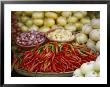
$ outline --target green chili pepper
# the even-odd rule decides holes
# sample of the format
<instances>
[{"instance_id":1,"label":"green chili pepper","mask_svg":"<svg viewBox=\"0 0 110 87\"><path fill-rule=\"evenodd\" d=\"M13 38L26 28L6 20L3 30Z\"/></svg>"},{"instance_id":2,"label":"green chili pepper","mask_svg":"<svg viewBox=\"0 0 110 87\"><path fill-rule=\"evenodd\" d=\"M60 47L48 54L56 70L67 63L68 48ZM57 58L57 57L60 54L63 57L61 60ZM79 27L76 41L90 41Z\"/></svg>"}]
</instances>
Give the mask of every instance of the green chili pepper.
<instances>
[{"instance_id":1,"label":"green chili pepper","mask_svg":"<svg viewBox=\"0 0 110 87\"><path fill-rule=\"evenodd\" d=\"M52 51L55 51L55 48L53 44L50 44L49 47Z\"/></svg>"}]
</instances>

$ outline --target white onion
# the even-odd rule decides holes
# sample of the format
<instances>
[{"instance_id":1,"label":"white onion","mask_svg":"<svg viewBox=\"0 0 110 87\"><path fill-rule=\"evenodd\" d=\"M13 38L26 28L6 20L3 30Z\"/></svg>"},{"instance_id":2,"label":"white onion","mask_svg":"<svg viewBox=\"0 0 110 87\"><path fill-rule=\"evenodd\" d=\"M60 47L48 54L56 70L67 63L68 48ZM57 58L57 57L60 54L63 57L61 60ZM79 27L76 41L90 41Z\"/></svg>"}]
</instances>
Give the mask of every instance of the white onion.
<instances>
[{"instance_id":1,"label":"white onion","mask_svg":"<svg viewBox=\"0 0 110 87\"><path fill-rule=\"evenodd\" d=\"M42 26L44 21L42 20L44 19L35 19L34 18L33 23L38 26Z\"/></svg>"},{"instance_id":2,"label":"white onion","mask_svg":"<svg viewBox=\"0 0 110 87\"><path fill-rule=\"evenodd\" d=\"M72 15L72 12L70 11L63 11L62 14L63 17L68 17Z\"/></svg>"},{"instance_id":3,"label":"white onion","mask_svg":"<svg viewBox=\"0 0 110 87\"><path fill-rule=\"evenodd\" d=\"M57 15L55 12L47 12L46 11L45 16L49 18L57 19L58 16Z\"/></svg>"},{"instance_id":4,"label":"white onion","mask_svg":"<svg viewBox=\"0 0 110 87\"><path fill-rule=\"evenodd\" d=\"M97 77L97 73L94 71L89 71L91 72L87 72L85 75L85 77Z\"/></svg>"},{"instance_id":5,"label":"white onion","mask_svg":"<svg viewBox=\"0 0 110 87\"><path fill-rule=\"evenodd\" d=\"M93 30L89 33L89 35L90 39L95 41L99 41L100 39L100 30L99 29L95 29Z\"/></svg>"},{"instance_id":6,"label":"white onion","mask_svg":"<svg viewBox=\"0 0 110 87\"><path fill-rule=\"evenodd\" d=\"M51 18L46 19L44 21L44 25L50 27L51 27L55 24L55 20Z\"/></svg>"},{"instance_id":7,"label":"white onion","mask_svg":"<svg viewBox=\"0 0 110 87\"><path fill-rule=\"evenodd\" d=\"M93 40L89 39L86 44L88 48L95 49L95 42Z\"/></svg>"},{"instance_id":8,"label":"white onion","mask_svg":"<svg viewBox=\"0 0 110 87\"><path fill-rule=\"evenodd\" d=\"M76 31L76 26L72 24L67 24L66 26L65 24L65 29L66 29L73 32Z\"/></svg>"},{"instance_id":9,"label":"white onion","mask_svg":"<svg viewBox=\"0 0 110 87\"><path fill-rule=\"evenodd\" d=\"M81 65L81 69L80 67L82 73L85 74L89 72L93 71L93 62L91 63L92 62L88 62Z\"/></svg>"},{"instance_id":10,"label":"white onion","mask_svg":"<svg viewBox=\"0 0 110 87\"><path fill-rule=\"evenodd\" d=\"M67 22L65 17L59 17L57 20L58 25L64 26L65 24L66 26L66 22Z\"/></svg>"},{"instance_id":11,"label":"white onion","mask_svg":"<svg viewBox=\"0 0 110 87\"><path fill-rule=\"evenodd\" d=\"M75 70L73 74L73 76L78 77L82 77L83 76L81 72L80 68L79 68Z\"/></svg>"},{"instance_id":12,"label":"white onion","mask_svg":"<svg viewBox=\"0 0 110 87\"><path fill-rule=\"evenodd\" d=\"M91 23L93 28L96 29L100 29L100 19L92 19Z\"/></svg>"},{"instance_id":13,"label":"white onion","mask_svg":"<svg viewBox=\"0 0 110 87\"><path fill-rule=\"evenodd\" d=\"M79 44L83 44L87 42L88 38L86 34L82 33L78 33L76 36L76 40Z\"/></svg>"},{"instance_id":14,"label":"white onion","mask_svg":"<svg viewBox=\"0 0 110 87\"><path fill-rule=\"evenodd\" d=\"M37 18L43 18L44 16L44 12L33 12L32 17L32 18L36 19Z\"/></svg>"},{"instance_id":15,"label":"white onion","mask_svg":"<svg viewBox=\"0 0 110 87\"><path fill-rule=\"evenodd\" d=\"M96 61L93 66L95 71L98 72L100 71L100 61Z\"/></svg>"},{"instance_id":16,"label":"white onion","mask_svg":"<svg viewBox=\"0 0 110 87\"><path fill-rule=\"evenodd\" d=\"M74 16L70 17L67 19L68 24L69 23L74 23L78 21L78 18Z\"/></svg>"},{"instance_id":17,"label":"white onion","mask_svg":"<svg viewBox=\"0 0 110 87\"><path fill-rule=\"evenodd\" d=\"M100 51L100 42L99 40L96 44L96 50L99 51Z\"/></svg>"},{"instance_id":18,"label":"white onion","mask_svg":"<svg viewBox=\"0 0 110 87\"><path fill-rule=\"evenodd\" d=\"M85 24L82 28L82 32L86 34L89 34L92 30L92 28L90 24Z\"/></svg>"}]
</instances>

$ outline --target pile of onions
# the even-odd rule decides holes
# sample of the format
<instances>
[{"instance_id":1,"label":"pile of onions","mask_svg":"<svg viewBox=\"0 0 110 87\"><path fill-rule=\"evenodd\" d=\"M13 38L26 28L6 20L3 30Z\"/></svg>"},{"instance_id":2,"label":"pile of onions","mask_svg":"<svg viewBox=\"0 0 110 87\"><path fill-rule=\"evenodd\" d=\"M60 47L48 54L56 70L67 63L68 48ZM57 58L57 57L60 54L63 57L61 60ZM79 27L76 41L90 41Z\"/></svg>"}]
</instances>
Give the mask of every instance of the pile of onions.
<instances>
[{"instance_id":1,"label":"pile of onions","mask_svg":"<svg viewBox=\"0 0 110 87\"><path fill-rule=\"evenodd\" d=\"M25 32L21 33L16 39L17 44L24 46L34 46L42 43L46 40L45 39L44 33L35 31L33 30L34 31Z\"/></svg>"}]
</instances>

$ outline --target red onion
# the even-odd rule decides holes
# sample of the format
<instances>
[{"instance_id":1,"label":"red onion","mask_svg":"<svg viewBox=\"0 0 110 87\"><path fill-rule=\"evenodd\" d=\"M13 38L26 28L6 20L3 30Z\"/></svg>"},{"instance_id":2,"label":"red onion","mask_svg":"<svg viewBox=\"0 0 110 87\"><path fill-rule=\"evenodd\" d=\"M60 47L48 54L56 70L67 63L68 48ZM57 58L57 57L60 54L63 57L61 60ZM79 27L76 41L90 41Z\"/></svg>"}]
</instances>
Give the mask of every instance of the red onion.
<instances>
[{"instance_id":1,"label":"red onion","mask_svg":"<svg viewBox=\"0 0 110 87\"><path fill-rule=\"evenodd\" d=\"M42 44L45 40L45 34L44 33L32 30L33 31L25 32L24 32L18 35L17 39L16 37L16 41L19 45L28 46L33 46L38 44Z\"/></svg>"}]
</instances>

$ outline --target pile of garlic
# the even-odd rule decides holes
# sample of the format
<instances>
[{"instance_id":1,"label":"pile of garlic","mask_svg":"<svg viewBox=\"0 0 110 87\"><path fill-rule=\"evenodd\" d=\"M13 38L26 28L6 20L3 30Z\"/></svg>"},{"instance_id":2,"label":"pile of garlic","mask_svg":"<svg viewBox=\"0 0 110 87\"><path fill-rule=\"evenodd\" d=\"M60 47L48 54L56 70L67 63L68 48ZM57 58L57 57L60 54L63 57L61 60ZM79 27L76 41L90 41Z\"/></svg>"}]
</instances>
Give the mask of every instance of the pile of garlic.
<instances>
[{"instance_id":1,"label":"pile of garlic","mask_svg":"<svg viewBox=\"0 0 110 87\"><path fill-rule=\"evenodd\" d=\"M96 60L97 61L93 61L82 64L80 68L76 69L73 74L73 77L100 77L100 56L98 56Z\"/></svg>"}]
</instances>

